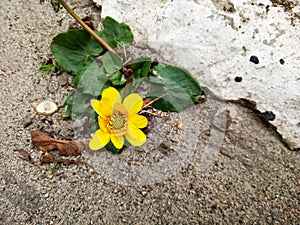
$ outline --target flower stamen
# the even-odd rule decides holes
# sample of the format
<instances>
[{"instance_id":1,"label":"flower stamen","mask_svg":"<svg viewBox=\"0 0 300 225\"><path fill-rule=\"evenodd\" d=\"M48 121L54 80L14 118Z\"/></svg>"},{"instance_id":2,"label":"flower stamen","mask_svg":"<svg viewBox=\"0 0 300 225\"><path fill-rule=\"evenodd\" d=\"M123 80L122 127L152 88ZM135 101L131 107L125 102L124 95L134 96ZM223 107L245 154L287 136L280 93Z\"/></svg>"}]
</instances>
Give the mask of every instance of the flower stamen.
<instances>
[{"instance_id":1,"label":"flower stamen","mask_svg":"<svg viewBox=\"0 0 300 225\"><path fill-rule=\"evenodd\" d=\"M123 113L118 111L113 113L109 120L108 127L109 125L109 130L113 133L118 133L123 131L126 127L127 122L126 115Z\"/></svg>"}]
</instances>

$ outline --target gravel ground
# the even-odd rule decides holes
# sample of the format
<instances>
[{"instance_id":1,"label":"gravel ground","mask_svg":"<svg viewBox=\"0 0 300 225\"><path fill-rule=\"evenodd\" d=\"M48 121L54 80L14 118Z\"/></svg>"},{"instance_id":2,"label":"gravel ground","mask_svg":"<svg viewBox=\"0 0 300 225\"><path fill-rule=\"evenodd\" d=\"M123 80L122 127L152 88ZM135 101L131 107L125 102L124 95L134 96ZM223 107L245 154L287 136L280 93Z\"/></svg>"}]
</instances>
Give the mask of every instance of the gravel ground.
<instances>
[{"instance_id":1,"label":"gravel ground","mask_svg":"<svg viewBox=\"0 0 300 225\"><path fill-rule=\"evenodd\" d=\"M148 134L149 140L143 148L135 149L129 148L120 155L112 155L106 152L97 152L94 156L86 151L80 159L88 163L68 166L51 164L41 165L39 161L40 152L31 146L30 130L46 131L58 139L71 139L73 134L72 121L62 119L58 113L49 117L37 115L29 104L39 99L50 99L61 105L67 95L72 89L71 76L64 74L52 74L39 72L38 68L49 59L49 47L52 37L74 25L73 21L62 9L58 14L54 13L48 1L5 0L0 2L0 17L3 22L1 27L0 58L0 76L1 98L0 115L2 129L0 139L0 224L299 224L300 212L300 154L296 151L291 151L281 142L278 133L255 112L237 103L226 103L210 96L203 104L196 105L181 113L164 115L156 119L157 125ZM81 17L92 15L97 24L100 19L100 12L91 1L73 1L73 6ZM21 158L19 152L20 148L29 152L33 160L31 163ZM186 126L181 130L174 131L173 125L179 122L185 122ZM217 128L209 129L213 123Z\"/></svg>"}]
</instances>

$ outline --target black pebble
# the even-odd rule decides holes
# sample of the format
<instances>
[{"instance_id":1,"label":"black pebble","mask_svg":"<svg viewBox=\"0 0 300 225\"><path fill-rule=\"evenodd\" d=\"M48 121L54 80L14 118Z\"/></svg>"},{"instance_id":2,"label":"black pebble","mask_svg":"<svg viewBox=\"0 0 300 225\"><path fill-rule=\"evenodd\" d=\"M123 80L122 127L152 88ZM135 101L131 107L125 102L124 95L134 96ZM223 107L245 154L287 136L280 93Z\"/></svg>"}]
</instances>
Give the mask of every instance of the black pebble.
<instances>
[{"instance_id":1,"label":"black pebble","mask_svg":"<svg viewBox=\"0 0 300 225\"><path fill-rule=\"evenodd\" d=\"M259 60L257 56L251 56L250 58L250 62L253 62L255 64L259 64Z\"/></svg>"},{"instance_id":2,"label":"black pebble","mask_svg":"<svg viewBox=\"0 0 300 225\"><path fill-rule=\"evenodd\" d=\"M235 82L241 82L242 81L242 77L236 76L238 77L235 77L234 81L235 79Z\"/></svg>"},{"instance_id":3,"label":"black pebble","mask_svg":"<svg viewBox=\"0 0 300 225\"><path fill-rule=\"evenodd\" d=\"M267 111L263 113L264 117L268 120L271 121L275 120L275 116L276 117L274 113L271 111Z\"/></svg>"},{"instance_id":4,"label":"black pebble","mask_svg":"<svg viewBox=\"0 0 300 225\"><path fill-rule=\"evenodd\" d=\"M282 64L282 65L286 62L282 59L279 60L280 64Z\"/></svg>"}]
</instances>

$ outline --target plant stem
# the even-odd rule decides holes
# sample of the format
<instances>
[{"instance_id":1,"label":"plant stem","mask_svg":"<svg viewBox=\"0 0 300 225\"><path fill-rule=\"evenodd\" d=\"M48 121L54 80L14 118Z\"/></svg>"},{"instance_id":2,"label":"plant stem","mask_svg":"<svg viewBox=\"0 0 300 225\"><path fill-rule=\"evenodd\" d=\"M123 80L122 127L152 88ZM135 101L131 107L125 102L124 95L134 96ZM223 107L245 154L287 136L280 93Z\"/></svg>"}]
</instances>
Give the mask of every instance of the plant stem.
<instances>
[{"instance_id":1,"label":"plant stem","mask_svg":"<svg viewBox=\"0 0 300 225\"><path fill-rule=\"evenodd\" d=\"M92 30L88 25L84 23L70 7L66 4L64 0L59 0L59 1L63 6L73 17L88 33L92 36L105 48L109 51L116 53L107 43Z\"/></svg>"},{"instance_id":2,"label":"plant stem","mask_svg":"<svg viewBox=\"0 0 300 225\"><path fill-rule=\"evenodd\" d=\"M153 104L153 103L166 96L168 93L166 93L156 98L148 103L142 107L142 109L146 108Z\"/></svg>"},{"instance_id":3,"label":"plant stem","mask_svg":"<svg viewBox=\"0 0 300 225\"><path fill-rule=\"evenodd\" d=\"M124 92L124 96L123 96L125 100L126 95L127 97L129 93L132 80L132 75L128 77L126 83Z\"/></svg>"}]
</instances>

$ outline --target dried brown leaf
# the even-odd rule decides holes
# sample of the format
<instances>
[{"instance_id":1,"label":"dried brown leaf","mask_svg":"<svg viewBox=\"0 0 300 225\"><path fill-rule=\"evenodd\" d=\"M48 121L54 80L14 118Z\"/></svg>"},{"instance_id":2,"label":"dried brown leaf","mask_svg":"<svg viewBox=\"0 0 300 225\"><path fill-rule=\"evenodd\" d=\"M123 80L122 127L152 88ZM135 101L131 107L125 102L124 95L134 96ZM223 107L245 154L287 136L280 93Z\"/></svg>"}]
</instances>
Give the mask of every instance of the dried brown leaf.
<instances>
[{"instance_id":1,"label":"dried brown leaf","mask_svg":"<svg viewBox=\"0 0 300 225\"><path fill-rule=\"evenodd\" d=\"M38 131L31 131L32 144L36 147L41 151L45 153L47 153L53 150L57 149L60 155L65 156L77 156L81 154L81 150L82 146L76 141L71 141L57 140L53 138L50 137L47 133Z\"/></svg>"},{"instance_id":2,"label":"dried brown leaf","mask_svg":"<svg viewBox=\"0 0 300 225\"><path fill-rule=\"evenodd\" d=\"M58 150L60 155L65 156L77 156L81 154L81 150L76 141L57 141L56 146Z\"/></svg>"},{"instance_id":3,"label":"dried brown leaf","mask_svg":"<svg viewBox=\"0 0 300 225\"><path fill-rule=\"evenodd\" d=\"M67 159L55 157L55 156L48 153L46 153L42 155L40 159L41 164L55 163L57 164L61 163L65 165L78 164L84 164L85 162L79 160Z\"/></svg>"},{"instance_id":4,"label":"dried brown leaf","mask_svg":"<svg viewBox=\"0 0 300 225\"><path fill-rule=\"evenodd\" d=\"M44 152L48 152L53 150L56 149L56 144L55 139L51 138L47 133L36 131L31 131L32 144L36 147L41 151Z\"/></svg>"}]
</instances>

